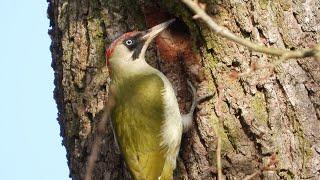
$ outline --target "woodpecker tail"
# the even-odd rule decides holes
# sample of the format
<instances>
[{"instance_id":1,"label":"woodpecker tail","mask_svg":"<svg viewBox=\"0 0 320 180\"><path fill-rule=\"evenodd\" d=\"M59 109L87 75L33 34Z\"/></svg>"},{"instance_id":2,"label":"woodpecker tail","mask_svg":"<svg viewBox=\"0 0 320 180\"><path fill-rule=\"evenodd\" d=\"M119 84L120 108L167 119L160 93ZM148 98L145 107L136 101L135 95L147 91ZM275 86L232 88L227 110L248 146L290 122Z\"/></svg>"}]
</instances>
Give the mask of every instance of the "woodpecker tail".
<instances>
[{"instance_id":1,"label":"woodpecker tail","mask_svg":"<svg viewBox=\"0 0 320 180\"><path fill-rule=\"evenodd\" d=\"M191 92L193 97L192 102L192 104L188 113L186 114L182 114L183 132L187 132L192 126L193 117L195 110L197 106L197 105L206 100L212 98L214 94L208 94L204 96L198 97L197 96L196 90L195 88L190 81L187 81L189 87L189 91Z\"/></svg>"}]
</instances>

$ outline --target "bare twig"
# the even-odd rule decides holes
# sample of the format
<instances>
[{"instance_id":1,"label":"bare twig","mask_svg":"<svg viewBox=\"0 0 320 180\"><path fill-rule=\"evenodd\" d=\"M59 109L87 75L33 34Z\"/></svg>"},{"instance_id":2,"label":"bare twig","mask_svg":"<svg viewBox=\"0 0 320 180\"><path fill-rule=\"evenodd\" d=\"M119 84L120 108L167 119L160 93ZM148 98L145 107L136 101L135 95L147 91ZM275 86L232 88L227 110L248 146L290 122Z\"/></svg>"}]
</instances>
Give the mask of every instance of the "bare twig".
<instances>
[{"instance_id":1,"label":"bare twig","mask_svg":"<svg viewBox=\"0 0 320 180\"><path fill-rule=\"evenodd\" d=\"M222 180L222 175L223 177L222 171L221 156L221 138L218 134L217 145L216 153L217 163L217 168L218 176L218 180Z\"/></svg>"},{"instance_id":2,"label":"bare twig","mask_svg":"<svg viewBox=\"0 0 320 180\"><path fill-rule=\"evenodd\" d=\"M107 108L104 112L100 122L98 125L97 133L94 140L92 147L91 154L89 155L87 164L86 169L85 180L91 180L92 178L93 168L94 170L96 160L97 160L99 150L101 145L102 139L102 135L105 131L105 127L107 123L110 112Z\"/></svg>"},{"instance_id":3,"label":"bare twig","mask_svg":"<svg viewBox=\"0 0 320 180\"><path fill-rule=\"evenodd\" d=\"M218 25L205 11L205 5L197 2L198 1L186 0L182 0L183 4L184 3L191 9L195 12L195 14L194 18L197 19L202 19L213 31L219 35L239 44L245 46L254 51L277 56L281 56L285 57L284 60L292 58L317 57L316 58L320 59L320 45L312 49L308 48L309 49L304 49L289 51L291 50L276 48L268 47L261 45L256 44L248 40L239 37L234 34L230 31L223 27Z\"/></svg>"},{"instance_id":4,"label":"bare twig","mask_svg":"<svg viewBox=\"0 0 320 180\"><path fill-rule=\"evenodd\" d=\"M102 136L97 136L94 141L93 144L93 145L90 156L88 158L88 163L86 167L86 171L85 178L83 179L87 180L91 180L92 176L92 174L95 164L96 161L98 156L98 152L100 148L102 138L100 137Z\"/></svg>"},{"instance_id":5,"label":"bare twig","mask_svg":"<svg viewBox=\"0 0 320 180\"><path fill-rule=\"evenodd\" d=\"M277 158L276 160L276 155L274 154L273 153L270 157L270 158L267 164L260 169L253 173L245 177L244 180L250 180L254 178L256 176L261 174L265 171L275 171L275 167L278 162Z\"/></svg>"},{"instance_id":6,"label":"bare twig","mask_svg":"<svg viewBox=\"0 0 320 180\"><path fill-rule=\"evenodd\" d=\"M275 70L276 67L280 64L288 59L287 53L279 57L279 59L271 63L269 63L265 65L258 65L257 63L253 63L249 69L245 72L239 73L235 73L237 72L232 73L232 76L237 78L238 77L246 77L250 75L252 73L256 72L258 70L264 69L268 69L268 73L264 76L258 79L263 80L264 80L271 76Z\"/></svg>"},{"instance_id":7,"label":"bare twig","mask_svg":"<svg viewBox=\"0 0 320 180\"><path fill-rule=\"evenodd\" d=\"M85 180L91 180L92 178L93 170L95 166L95 163L98 157L98 155L103 137L103 135L106 131L106 126L109 119L111 110L114 105L114 101L112 97L112 93L114 93L114 91L110 86L109 93L110 93L108 101L105 106L103 110L103 113L97 127L97 131L96 132L94 141L92 147L91 153L88 158L87 166L86 167Z\"/></svg>"},{"instance_id":8,"label":"bare twig","mask_svg":"<svg viewBox=\"0 0 320 180\"><path fill-rule=\"evenodd\" d=\"M250 68L249 68L244 72L241 73L234 71L231 72L230 76L235 79L241 77L247 77L253 73L259 70L264 69L268 69L268 73L264 76L258 79L263 80L264 80L271 76L274 71L275 67L279 64L279 61L275 61L274 63L265 65L259 65L256 63L252 63Z\"/></svg>"}]
</instances>

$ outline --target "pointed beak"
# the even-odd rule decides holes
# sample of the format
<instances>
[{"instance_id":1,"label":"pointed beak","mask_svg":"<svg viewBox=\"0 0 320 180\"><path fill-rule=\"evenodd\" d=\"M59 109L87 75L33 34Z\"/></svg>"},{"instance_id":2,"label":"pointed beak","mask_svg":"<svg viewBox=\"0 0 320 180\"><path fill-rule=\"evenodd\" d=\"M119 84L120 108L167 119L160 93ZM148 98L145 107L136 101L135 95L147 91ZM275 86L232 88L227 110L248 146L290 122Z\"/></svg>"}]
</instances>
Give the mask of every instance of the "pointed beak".
<instances>
[{"instance_id":1,"label":"pointed beak","mask_svg":"<svg viewBox=\"0 0 320 180\"><path fill-rule=\"evenodd\" d=\"M158 34L168 27L171 23L175 21L175 19L172 19L157 25L151 28L144 32L147 33L141 38L145 40L145 41L150 43Z\"/></svg>"},{"instance_id":2,"label":"pointed beak","mask_svg":"<svg viewBox=\"0 0 320 180\"><path fill-rule=\"evenodd\" d=\"M143 46L139 55L139 59L144 59L147 48L154 38L161 32L168 27L171 23L175 21L175 19L172 19L157 25L145 31L144 30L144 34L141 39L142 39L142 42L144 42Z\"/></svg>"}]
</instances>

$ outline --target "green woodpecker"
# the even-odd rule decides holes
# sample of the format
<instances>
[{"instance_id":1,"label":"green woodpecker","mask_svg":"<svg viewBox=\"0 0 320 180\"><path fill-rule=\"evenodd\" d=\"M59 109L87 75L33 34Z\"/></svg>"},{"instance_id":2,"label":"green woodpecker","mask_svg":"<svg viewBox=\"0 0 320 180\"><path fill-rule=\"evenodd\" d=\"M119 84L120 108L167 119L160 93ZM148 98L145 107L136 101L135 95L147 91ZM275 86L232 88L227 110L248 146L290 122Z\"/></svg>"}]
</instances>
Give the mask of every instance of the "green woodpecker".
<instances>
[{"instance_id":1,"label":"green woodpecker","mask_svg":"<svg viewBox=\"0 0 320 180\"><path fill-rule=\"evenodd\" d=\"M176 161L178 154L183 130L191 125L192 115L196 105L195 92L195 88L192 89L193 95L193 102L190 112L186 115L181 115L179 109L177 100L172 86L168 79L161 72L147 64L145 60L145 54L148 46L155 37L162 31L170 25L174 20L170 20L145 31L137 31L125 33L113 42L106 51L107 64L110 71L111 83L113 90L112 95L115 103L111 111L111 119L116 141L125 161L126 165L134 179L143 180L169 180L173 179L173 171L176 166Z\"/></svg>"}]
</instances>

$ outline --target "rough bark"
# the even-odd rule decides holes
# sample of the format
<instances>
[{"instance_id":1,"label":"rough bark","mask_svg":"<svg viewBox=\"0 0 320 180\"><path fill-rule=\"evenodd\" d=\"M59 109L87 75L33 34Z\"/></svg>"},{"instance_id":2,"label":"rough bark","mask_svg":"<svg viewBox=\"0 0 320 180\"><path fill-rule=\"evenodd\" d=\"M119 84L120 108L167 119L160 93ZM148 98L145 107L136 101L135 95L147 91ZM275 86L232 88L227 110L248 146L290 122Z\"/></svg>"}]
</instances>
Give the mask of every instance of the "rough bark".
<instances>
[{"instance_id":1,"label":"rough bark","mask_svg":"<svg viewBox=\"0 0 320 180\"><path fill-rule=\"evenodd\" d=\"M182 113L190 106L190 95L187 90L186 80L190 80L196 85L199 95L215 93L214 98L199 105L192 130L184 135L175 174L176 179L216 179L216 159L215 155L217 135L222 138L222 159L223 173L227 179L240 179L260 169L274 153L278 161L276 171L264 172L255 179L320 179L320 63L310 59L291 60L280 65L270 77L265 77L267 69L258 70L246 77L234 78L232 72L244 72L254 63L265 64L276 59L266 55L249 51L245 48L213 34L204 23L193 20L192 14L180 1L164 0L159 1L147 0L134 1L126 0L48 0L49 4L48 12L51 26L49 33L52 39L52 64L55 74L55 85L54 96L59 111L58 116L63 144L66 148L70 175L74 179L83 179L88 156L90 153L93 139L100 112L107 98L108 72L105 67L104 48L117 36L134 29L144 29L174 16L179 20L175 26L161 35L150 49L148 59L151 64L163 71L174 85ZM238 35L266 45L291 49L306 47L311 47L320 42L320 0L206 0L207 11L216 21ZM94 179L128 179L129 177L120 155L115 153L113 134L108 126L94 171Z\"/></svg>"}]
</instances>

